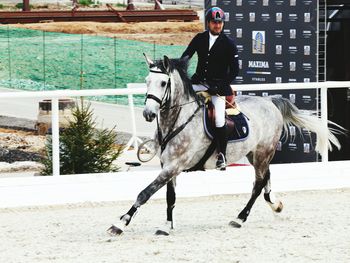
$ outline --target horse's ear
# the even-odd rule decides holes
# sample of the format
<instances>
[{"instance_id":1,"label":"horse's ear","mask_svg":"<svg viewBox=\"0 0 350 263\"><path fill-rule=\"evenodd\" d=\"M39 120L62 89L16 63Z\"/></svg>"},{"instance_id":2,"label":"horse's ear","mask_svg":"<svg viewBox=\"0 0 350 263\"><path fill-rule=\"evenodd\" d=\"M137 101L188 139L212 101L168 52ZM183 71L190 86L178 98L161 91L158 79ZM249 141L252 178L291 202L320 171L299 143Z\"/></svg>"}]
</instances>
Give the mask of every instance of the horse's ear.
<instances>
[{"instance_id":1,"label":"horse's ear","mask_svg":"<svg viewBox=\"0 0 350 263\"><path fill-rule=\"evenodd\" d=\"M180 59L182 67L186 72L188 69L188 67L190 58L187 54L187 56L185 56Z\"/></svg>"},{"instance_id":2,"label":"horse's ear","mask_svg":"<svg viewBox=\"0 0 350 263\"><path fill-rule=\"evenodd\" d=\"M171 63L169 58L165 55L164 54L163 65L164 67L167 72L170 73L171 71Z\"/></svg>"},{"instance_id":3,"label":"horse's ear","mask_svg":"<svg viewBox=\"0 0 350 263\"><path fill-rule=\"evenodd\" d=\"M144 52L143 54L149 67L155 63L149 58L148 57Z\"/></svg>"},{"instance_id":4,"label":"horse's ear","mask_svg":"<svg viewBox=\"0 0 350 263\"><path fill-rule=\"evenodd\" d=\"M191 58L187 55L183 57L182 56L181 60L186 63L188 63L190 59Z\"/></svg>"}]
</instances>

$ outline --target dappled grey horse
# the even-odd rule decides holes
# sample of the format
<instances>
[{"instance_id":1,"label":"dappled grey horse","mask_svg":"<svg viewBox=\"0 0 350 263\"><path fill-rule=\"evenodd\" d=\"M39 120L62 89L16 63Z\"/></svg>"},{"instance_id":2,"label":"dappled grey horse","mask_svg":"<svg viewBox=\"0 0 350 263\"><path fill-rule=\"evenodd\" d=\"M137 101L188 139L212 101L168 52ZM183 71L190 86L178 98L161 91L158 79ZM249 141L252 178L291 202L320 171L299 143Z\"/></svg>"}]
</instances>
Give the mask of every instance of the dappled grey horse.
<instances>
[{"instance_id":1,"label":"dappled grey horse","mask_svg":"<svg viewBox=\"0 0 350 263\"><path fill-rule=\"evenodd\" d=\"M167 184L167 220L169 227L173 228L173 209L175 205L175 179L180 173L193 167L200 161L211 143L211 139L205 134L203 119L203 100L194 92L187 74L187 67L188 61L184 59L170 59L164 56L164 60L152 61L146 57L150 72L146 79L147 87L147 96L143 114L146 120L150 122L157 118L158 126L158 138L160 146L160 159L162 166L162 170L155 180L138 194L136 201L127 213L121 217L117 224L111 226L108 230L109 234L117 235L121 234L129 223L137 210L148 201L151 196ZM283 129L288 137L288 125L294 125L299 129L304 128L317 134L317 138L315 150L321 153L328 148L332 149L331 143L340 148L339 142L329 129L324 129L320 119L297 109L289 100L281 97L272 96L268 97L248 96L242 96L236 97L236 102L249 120L249 135L246 140L228 144L227 151L227 162L232 163L246 156L255 169L255 181L250 199L235 221L230 222L231 226L240 227L246 220L256 199L264 188L264 198L274 212L281 212L283 207L282 202L276 199L271 190L269 163L273 157ZM214 152L205 163L205 169L214 169L216 160ZM168 233L162 231L158 233Z\"/></svg>"}]
</instances>

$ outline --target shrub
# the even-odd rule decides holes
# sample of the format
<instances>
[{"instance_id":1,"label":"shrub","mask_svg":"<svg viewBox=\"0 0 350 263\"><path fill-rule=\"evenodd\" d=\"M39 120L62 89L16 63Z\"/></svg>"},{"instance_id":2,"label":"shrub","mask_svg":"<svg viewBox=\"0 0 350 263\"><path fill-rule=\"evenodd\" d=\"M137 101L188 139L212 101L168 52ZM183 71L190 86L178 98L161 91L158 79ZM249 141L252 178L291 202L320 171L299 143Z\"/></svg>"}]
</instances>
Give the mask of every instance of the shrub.
<instances>
[{"instance_id":1,"label":"shrub","mask_svg":"<svg viewBox=\"0 0 350 263\"><path fill-rule=\"evenodd\" d=\"M18 3L14 6L18 9L23 9L23 3ZM29 6L31 10L33 7L34 6L30 4Z\"/></svg>"},{"instance_id":2,"label":"shrub","mask_svg":"<svg viewBox=\"0 0 350 263\"><path fill-rule=\"evenodd\" d=\"M85 106L81 102L81 106L77 106L72 110L73 120L69 122L69 126L60 132L60 174L76 174L91 173L114 172L118 171L120 168L112 163L117 159L121 152L121 148L115 146L116 134L112 128L112 130L104 129L100 130L96 129L96 124L93 118L93 114L90 109L90 105ZM46 147L46 157L43 162L45 168L42 172L43 175L48 175L52 174L52 143L51 136L48 139Z\"/></svg>"},{"instance_id":3,"label":"shrub","mask_svg":"<svg viewBox=\"0 0 350 263\"><path fill-rule=\"evenodd\" d=\"M80 5L85 6L89 6L94 3L93 0L79 0L78 3Z\"/></svg>"}]
</instances>

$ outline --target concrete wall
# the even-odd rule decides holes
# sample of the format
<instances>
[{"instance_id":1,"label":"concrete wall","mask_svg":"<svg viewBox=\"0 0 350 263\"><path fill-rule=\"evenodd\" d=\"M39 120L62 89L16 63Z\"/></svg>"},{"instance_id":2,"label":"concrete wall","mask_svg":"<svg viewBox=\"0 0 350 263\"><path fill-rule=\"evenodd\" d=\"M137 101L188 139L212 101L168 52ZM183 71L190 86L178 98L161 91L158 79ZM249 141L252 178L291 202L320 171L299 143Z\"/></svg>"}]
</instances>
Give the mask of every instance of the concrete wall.
<instances>
[{"instance_id":1,"label":"concrete wall","mask_svg":"<svg viewBox=\"0 0 350 263\"><path fill-rule=\"evenodd\" d=\"M0 208L11 207L30 206L53 205L73 203L127 200L134 201L138 193L148 185L159 173L159 169L148 170L141 166L132 172L92 175L68 175L64 176L1 178L0 183ZM289 164L271 165L271 179L273 192L320 189L345 188L350 187L350 161L342 162ZM213 170L202 172L182 173L177 180L177 197L191 197L227 194L250 193L254 179L253 166L240 166L238 167L229 167L225 172ZM165 198L165 188L156 193L152 198Z\"/></svg>"}]
</instances>

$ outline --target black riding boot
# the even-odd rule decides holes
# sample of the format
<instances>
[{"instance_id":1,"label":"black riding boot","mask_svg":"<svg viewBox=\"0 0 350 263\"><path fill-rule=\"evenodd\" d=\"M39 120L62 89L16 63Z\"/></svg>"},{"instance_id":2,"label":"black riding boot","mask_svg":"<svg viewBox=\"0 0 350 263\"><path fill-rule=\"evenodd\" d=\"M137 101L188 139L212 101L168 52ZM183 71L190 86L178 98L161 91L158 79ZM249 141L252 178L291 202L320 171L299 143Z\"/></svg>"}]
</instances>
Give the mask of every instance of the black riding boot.
<instances>
[{"instance_id":1,"label":"black riding boot","mask_svg":"<svg viewBox=\"0 0 350 263\"><path fill-rule=\"evenodd\" d=\"M216 169L221 170L226 170L226 165L227 167L226 160L226 154L227 140L226 125L222 127L219 127L221 128L216 127L216 137L217 147L218 157L217 155Z\"/></svg>"}]
</instances>

